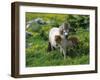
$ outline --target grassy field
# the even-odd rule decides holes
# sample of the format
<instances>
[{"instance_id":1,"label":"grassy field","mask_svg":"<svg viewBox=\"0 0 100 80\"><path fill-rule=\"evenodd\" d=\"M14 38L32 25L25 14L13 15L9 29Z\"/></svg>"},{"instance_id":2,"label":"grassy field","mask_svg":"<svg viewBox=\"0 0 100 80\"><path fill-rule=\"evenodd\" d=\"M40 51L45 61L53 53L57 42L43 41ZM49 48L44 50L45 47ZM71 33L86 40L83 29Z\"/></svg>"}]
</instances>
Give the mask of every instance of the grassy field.
<instances>
[{"instance_id":1,"label":"grassy field","mask_svg":"<svg viewBox=\"0 0 100 80\"><path fill-rule=\"evenodd\" d=\"M26 39L26 65L27 67L44 66L55 66L60 65L58 66L63 65L74 65L85 64L89 64L89 31L85 30L87 29L81 28L85 26L80 27L80 25L77 27L75 27L76 31L77 32L72 32L69 36L69 37L74 36L78 38L80 42L78 46L74 48L68 48L67 51L67 56L65 60L63 59L63 55L58 51L60 50L50 51L52 52L47 52L48 42L48 35L49 31L52 27L57 26L57 27L63 22L66 20L68 20L69 16L70 15L54 14L43 14L37 13L39 14L35 13L26 13L26 22L28 21L36 18L39 17L43 18L44 20L49 22L53 20L55 21L49 24L42 25L32 24L33 26L30 28L25 31L27 31L32 33L32 36L27 38ZM78 17L80 18L79 15ZM35 25L35 29L34 27Z\"/></svg>"}]
</instances>

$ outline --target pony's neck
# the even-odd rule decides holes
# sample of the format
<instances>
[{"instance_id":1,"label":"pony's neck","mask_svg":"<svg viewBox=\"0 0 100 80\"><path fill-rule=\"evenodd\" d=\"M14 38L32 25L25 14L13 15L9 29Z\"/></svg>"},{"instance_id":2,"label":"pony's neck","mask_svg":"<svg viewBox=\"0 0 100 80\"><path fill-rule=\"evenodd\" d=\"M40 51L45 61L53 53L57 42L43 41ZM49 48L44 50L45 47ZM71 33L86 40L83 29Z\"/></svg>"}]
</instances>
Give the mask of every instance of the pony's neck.
<instances>
[{"instance_id":1,"label":"pony's neck","mask_svg":"<svg viewBox=\"0 0 100 80\"><path fill-rule=\"evenodd\" d=\"M62 40L63 39L67 39L66 40L68 39L63 35L61 35Z\"/></svg>"}]
</instances>

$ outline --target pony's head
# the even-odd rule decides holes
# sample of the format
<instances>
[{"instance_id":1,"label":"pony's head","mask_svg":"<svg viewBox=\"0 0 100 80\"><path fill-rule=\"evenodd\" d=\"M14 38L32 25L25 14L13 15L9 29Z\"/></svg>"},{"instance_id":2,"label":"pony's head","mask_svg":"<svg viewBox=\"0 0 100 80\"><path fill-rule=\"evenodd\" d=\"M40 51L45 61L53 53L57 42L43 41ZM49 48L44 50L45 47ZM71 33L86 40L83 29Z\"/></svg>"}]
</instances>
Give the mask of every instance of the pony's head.
<instances>
[{"instance_id":1,"label":"pony's head","mask_svg":"<svg viewBox=\"0 0 100 80\"><path fill-rule=\"evenodd\" d=\"M60 34L67 38L69 33L70 24L68 22L64 22L59 28L60 32Z\"/></svg>"}]
</instances>

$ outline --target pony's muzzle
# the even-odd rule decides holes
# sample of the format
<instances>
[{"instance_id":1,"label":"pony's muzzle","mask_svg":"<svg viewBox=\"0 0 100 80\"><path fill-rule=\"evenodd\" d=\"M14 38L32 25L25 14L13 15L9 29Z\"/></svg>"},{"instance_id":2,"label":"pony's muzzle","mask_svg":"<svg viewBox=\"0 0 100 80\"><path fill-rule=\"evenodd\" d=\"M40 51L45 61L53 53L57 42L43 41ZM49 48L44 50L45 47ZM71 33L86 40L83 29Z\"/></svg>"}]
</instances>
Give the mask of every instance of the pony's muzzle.
<instances>
[{"instance_id":1,"label":"pony's muzzle","mask_svg":"<svg viewBox=\"0 0 100 80\"><path fill-rule=\"evenodd\" d=\"M66 31L64 34L66 38L68 37L68 33Z\"/></svg>"},{"instance_id":2,"label":"pony's muzzle","mask_svg":"<svg viewBox=\"0 0 100 80\"><path fill-rule=\"evenodd\" d=\"M66 32L63 34L66 36L69 34Z\"/></svg>"}]
</instances>

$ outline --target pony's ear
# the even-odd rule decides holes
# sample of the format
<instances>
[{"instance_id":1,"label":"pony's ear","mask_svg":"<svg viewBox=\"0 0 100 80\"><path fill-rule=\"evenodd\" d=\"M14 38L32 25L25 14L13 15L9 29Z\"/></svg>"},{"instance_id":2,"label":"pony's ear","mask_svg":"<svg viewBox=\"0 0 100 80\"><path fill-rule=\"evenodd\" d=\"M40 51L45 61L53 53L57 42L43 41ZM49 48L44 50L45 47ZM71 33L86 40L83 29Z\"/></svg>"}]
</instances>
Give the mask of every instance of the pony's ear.
<instances>
[{"instance_id":1,"label":"pony's ear","mask_svg":"<svg viewBox=\"0 0 100 80\"><path fill-rule=\"evenodd\" d=\"M63 25L66 30L70 29L70 24L68 22L64 22Z\"/></svg>"},{"instance_id":2,"label":"pony's ear","mask_svg":"<svg viewBox=\"0 0 100 80\"><path fill-rule=\"evenodd\" d=\"M62 36L63 32L63 29L60 25L59 30L59 31Z\"/></svg>"}]
</instances>

